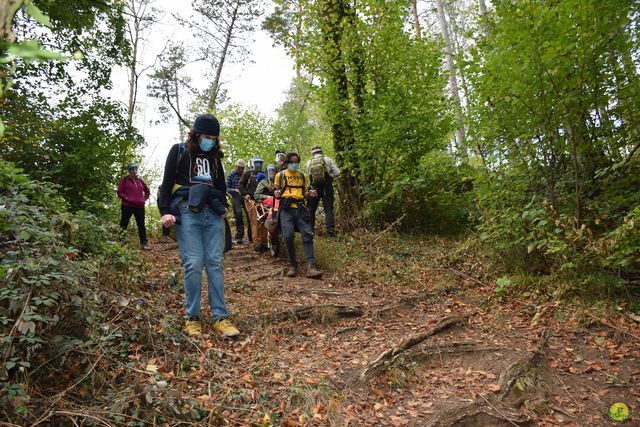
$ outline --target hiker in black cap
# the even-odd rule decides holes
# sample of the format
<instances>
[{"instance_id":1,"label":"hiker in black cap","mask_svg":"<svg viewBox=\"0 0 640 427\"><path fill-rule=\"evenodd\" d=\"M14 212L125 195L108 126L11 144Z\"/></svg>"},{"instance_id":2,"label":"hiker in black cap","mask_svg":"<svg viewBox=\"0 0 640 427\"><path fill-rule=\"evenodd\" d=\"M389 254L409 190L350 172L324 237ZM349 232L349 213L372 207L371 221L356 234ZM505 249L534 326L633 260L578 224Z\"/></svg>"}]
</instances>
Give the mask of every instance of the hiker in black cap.
<instances>
[{"instance_id":1,"label":"hiker in black cap","mask_svg":"<svg viewBox=\"0 0 640 427\"><path fill-rule=\"evenodd\" d=\"M189 135L186 144L176 144L171 148L166 161L163 180L159 194L159 203L162 225L168 228L176 225L176 236L184 268L184 279L186 306L186 332L192 336L199 336L202 332L200 314L202 271L204 266L207 274L208 296L213 322L213 329L228 337L236 336L240 333L229 320L224 295L223 246L225 235L224 218L227 213L218 214L206 203L202 209L190 210L188 197L180 196L184 187L194 188L202 184L210 186L222 194L226 194L225 177L221 160L222 156L219 142L220 124L212 114L197 116ZM183 197L177 202L181 221L176 224L176 217L171 214L172 198Z\"/></svg>"}]
</instances>

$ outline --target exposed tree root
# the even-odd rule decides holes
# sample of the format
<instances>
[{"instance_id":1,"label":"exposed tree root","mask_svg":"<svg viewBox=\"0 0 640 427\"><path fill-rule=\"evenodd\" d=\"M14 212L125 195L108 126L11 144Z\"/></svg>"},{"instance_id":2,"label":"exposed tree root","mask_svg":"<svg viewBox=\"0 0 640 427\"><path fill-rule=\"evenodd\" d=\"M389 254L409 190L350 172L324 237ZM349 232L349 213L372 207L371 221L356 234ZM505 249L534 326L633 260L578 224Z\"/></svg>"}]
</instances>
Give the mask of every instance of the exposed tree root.
<instances>
[{"instance_id":1,"label":"exposed tree root","mask_svg":"<svg viewBox=\"0 0 640 427\"><path fill-rule=\"evenodd\" d=\"M525 426L532 425L531 419L526 415L521 413L518 409L524 402L526 398L534 397L540 389L539 384L544 368L545 356L548 346L548 331L544 329L535 349L525 357L509 366L500 376L500 395L487 398L483 397L466 406L452 408L437 415L426 425L430 427L473 426Z\"/></svg>"},{"instance_id":2,"label":"exposed tree root","mask_svg":"<svg viewBox=\"0 0 640 427\"><path fill-rule=\"evenodd\" d=\"M495 347L480 347L475 343L455 342L457 343L453 343L442 345L438 345L433 348L417 351L410 351L408 357L413 361L420 362L424 362L436 357L446 354L446 355L467 353L490 352L505 350L503 348Z\"/></svg>"},{"instance_id":3,"label":"exposed tree root","mask_svg":"<svg viewBox=\"0 0 640 427\"><path fill-rule=\"evenodd\" d=\"M247 261L255 261L260 259L259 255L247 254L236 254L238 253L234 254L233 259L234 261L239 263L243 263Z\"/></svg>"},{"instance_id":4,"label":"exposed tree root","mask_svg":"<svg viewBox=\"0 0 640 427\"><path fill-rule=\"evenodd\" d=\"M428 427L505 427L513 426L529 426L533 424L530 418L517 410L509 406L496 401L489 404L489 401L480 399L468 405L460 407L454 407L438 415L427 424Z\"/></svg>"},{"instance_id":5,"label":"exposed tree root","mask_svg":"<svg viewBox=\"0 0 640 427\"><path fill-rule=\"evenodd\" d=\"M437 291L408 296L401 298L397 301L380 309L374 316L380 316L388 312L396 310L406 306L413 306L423 301L443 296L449 295L461 289L459 286L449 286Z\"/></svg>"},{"instance_id":6,"label":"exposed tree root","mask_svg":"<svg viewBox=\"0 0 640 427\"><path fill-rule=\"evenodd\" d=\"M605 320L594 316L590 314L588 316L598 323L609 328L626 335L637 340L640 340L640 336L634 334L628 331L611 324Z\"/></svg>"},{"instance_id":7,"label":"exposed tree root","mask_svg":"<svg viewBox=\"0 0 640 427\"><path fill-rule=\"evenodd\" d=\"M382 353L361 372L360 379L363 380L393 358L420 343L431 336L450 328L458 325L466 320L466 317L449 317L440 321L433 327L427 331L412 335L405 339L396 346L387 350Z\"/></svg>"},{"instance_id":8,"label":"exposed tree root","mask_svg":"<svg viewBox=\"0 0 640 427\"><path fill-rule=\"evenodd\" d=\"M284 269L280 266L279 268L270 270L265 272L261 272L253 276L249 276L245 279L247 283L255 282L266 279L276 277L282 277L284 273Z\"/></svg>"},{"instance_id":9,"label":"exposed tree root","mask_svg":"<svg viewBox=\"0 0 640 427\"><path fill-rule=\"evenodd\" d=\"M511 365L501 374L499 382L501 388L500 399L504 402L513 406L519 407L523 404L525 394L536 386L535 382L540 376L543 366L548 345L549 334L548 330L544 329L536 347L529 355Z\"/></svg>"},{"instance_id":10,"label":"exposed tree root","mask_svg":"<svg viewBox=\"0 0 640 427\"><path fill-rule=\"evenodd\" d=\"M270 259L264 260L262 261L261 262L259 258L258 260L253 260L251 263L237 267L238 271L254 271L262 269L266 267L275 266L277 266L277 263Z\"/></svg>"},{"instance_id":11,"label":"exposed tree root","mask_svg":"<svg viewBox=\"0 0 640 427\"><path fill-rule=\"evenodd\" d=\"M348 293L327 289L319 289L291 289L285 290L285 292L299 294L312 294L332 296L345 296L349 295Z\"/></svg>"},{"instance_id":12,"label":"exposed tree root","mask_svg":"<svg viewBox=\"0 0 640 427\"><path fill-rule=\"evenodd\" d=\"M254 323L268 324L281 322L289 320L301 320L313 318L323 322L336 318L344 317L349 318L362 316L365 310L359 306L350 306L331 304L324 304L322 305L315 305L299 307L289 310L259 316L253 319Z\"/></svg>"}]
</instances>

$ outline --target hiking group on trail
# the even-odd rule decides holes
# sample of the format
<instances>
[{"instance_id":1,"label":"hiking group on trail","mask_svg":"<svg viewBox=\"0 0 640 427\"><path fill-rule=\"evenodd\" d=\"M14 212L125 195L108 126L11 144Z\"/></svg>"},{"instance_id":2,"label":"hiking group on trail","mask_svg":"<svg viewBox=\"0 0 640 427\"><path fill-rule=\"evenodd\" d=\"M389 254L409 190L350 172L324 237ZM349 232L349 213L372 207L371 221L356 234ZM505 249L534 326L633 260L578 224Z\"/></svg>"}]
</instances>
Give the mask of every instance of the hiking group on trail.
<instances>
[{"instance_id":1,"label":"hiking group on trail","mask_svg":"<svg viewBox=\"0 0 640 427\"><path fill-rule=\"evenodd\" d=\"M288 277L295 277L299 274L295 248L295 231L301 234L304 255L307 263L306 277L319 280L323 274L316 266L313 241L316 212L321 200L325 211L326 236L331 237L335 235L333 208L334 200L333 181L339 177L340 171L333 160L323 155L321 147L317 146L311 150L312 157L306 164L306 174L300 171L301 157L299 153L276 151L275 164L268 164L263 173L264 161L259 155L248 161L238 160L234 169L226 177L222 163L223 154L220 143L220 123L212 114L206 114L196 117L185 143L174 144L167 155L162 182L158 194L158 204L164 229L175 227L175 234L184 270L185 310L185 330L191 336L202 335L201 309L202 271L206 270L208 297L214 330L228 337L236 336L240 333L230 320L224 296L223 252L231 248L231 236L226 218L229 211L227 199L231 201L236 231L234 238L236 245L244 244L245 228L243 210L247 217L247 237L258 253L269 251L272 256L278 256L280 236L284 242L289 262ZM120 183L117 194L123 199L123 215L122 226L125 230L130 213L125 223L125 201L131 200L126 190L136 185L138 179L147 200L149 192L145 183L130 174L131 183ZM146 234L140 233L141 243L146 247Z\"/></svg>"}]
</instances>

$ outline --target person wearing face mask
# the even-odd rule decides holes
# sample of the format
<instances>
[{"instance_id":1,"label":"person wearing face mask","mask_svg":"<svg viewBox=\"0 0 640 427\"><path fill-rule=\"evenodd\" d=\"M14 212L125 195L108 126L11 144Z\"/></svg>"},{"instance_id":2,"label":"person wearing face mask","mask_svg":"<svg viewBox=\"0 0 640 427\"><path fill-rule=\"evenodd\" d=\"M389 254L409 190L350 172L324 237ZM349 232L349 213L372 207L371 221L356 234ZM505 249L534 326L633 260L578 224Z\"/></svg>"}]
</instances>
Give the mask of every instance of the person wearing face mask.
<instances>
[{"instance_id":1,"label":"person wearing face mask","mask_svg":"<svg viewBox=\"0 0 640 427\"><path fill-rule=\"evenodd\" d=\"M286 167L285 161L286 155L283 151L277 150L275 153L275 158L277 170L281 171L287 168Z\"/></svg>"},{"instance_id":2,"label":"person wearing face mask","mask_svg":"<svg viewBox=\"0 0 640 427\"><path fill-rule=\"evenodd\" d=\"M184 195L187 188L205 185L223 195L226 193L224 170L221 162L222 154L219 143L220 124L212 114L199 115L194 122L186 144L174 144L167 157L158 202L163 226L169 228L175 226L177 240L184 268L185 306L185 321L186 332L190 335L196 337L202 334L200 310L203 266L206 270L209 304L212 316L214 330L228 337L238 336L239 332L229 320L224 295L223 250L225 230L224 223L226 212L221 215L217 214L205 203L202 209L195 210L189 209L189 197ZM177 207L180 213L180 222L176 224L176 217L170 213L172 202L177 202Z\"/></svg>"},{"instance_id":3,"label":"person wearing face mask","mask_svg":"<svg viewBox=\"0 0 640 427\"><path fill-rule=\"evenodd\" d=\"M145 222L145 204L150 196L150 190L144 181L137 175L138 167L135 163L128 164L128 174L121 179L118 185L117 192L118 197L122 199L121 208L121 219L120 223L121 229L121 235L124 235L128 226L131 216L134 215L138 231L141 246L145 249L149 248L147 240Z\"/></svg>"},{"instance_id":4,"label":"person wearing face mask","mask_svg":"<svg viewBox=\"0 0 640 427\"><path fill-rule=\"evenodd\" d=\"M227 189L231 197L236 229L235 239L237 244L242 244L244 236L244 227L243 210L249 219L249 215L244 204L244 199L239 189L239 183L245 171L246 162L241 159L236 162L236 168L228 174L226 183ZM248 226L248 233L249 241L253 240L250 226Z\"/></svg>"},{"instance_id":5,"label":"person wearing face mask","mask_svg":"<svg viewBox=\"0 0 640 427\"><path fill-rule=\"evenodd\" d=\"M265 179L259 182L256 190L254 194L254 199L258 202L265 200L274 195L274 183L276 172L276 168L273 164L269 164L266 169L267 173Z\"/></svg>"},{"instance_id":6,"label":"person wearing face mask","mask_svg":"<svg viewBox=\"0 0 640 427\"><path fill-rule=\"evenodd\" d=\"M298 273L295 251L295 234L296 228L300 233L302 238L304 254L308 264L307 277L315 279L321 278L323 274L316 266L313 243L313 234L311 229L309 215L305 203L305 197L315 197L314 191L308 192L309 184L305 175L299 171L300 163L300 157L297 153L291 152L286 155L285 162L287 169L278 173L275 177L275 187L274 196L280 200L279 213L279 225L281 234L284 238L290 264L287 277L296 277Z\"/></svg>"},{"instance_id":7,"label":"person wearing face mask","mask_svg":"<svg viewBox=\"0 0 640 427\"><path fill-rule=\"evenodd\" d=\"M253 198L258 185L257 175L262 172L262 169L264 162L262 158L257 156L252 159L253 167L252 169L245 171L240 180L238 187L239 190L244 199L245 206L248 213L248 217L251 228L251 233L253 240L256 244L255 249L258 253L267 250L266 237L262 235L261 228L258 223L257 218L256 204Z\"/></svg>"}]
</instances>

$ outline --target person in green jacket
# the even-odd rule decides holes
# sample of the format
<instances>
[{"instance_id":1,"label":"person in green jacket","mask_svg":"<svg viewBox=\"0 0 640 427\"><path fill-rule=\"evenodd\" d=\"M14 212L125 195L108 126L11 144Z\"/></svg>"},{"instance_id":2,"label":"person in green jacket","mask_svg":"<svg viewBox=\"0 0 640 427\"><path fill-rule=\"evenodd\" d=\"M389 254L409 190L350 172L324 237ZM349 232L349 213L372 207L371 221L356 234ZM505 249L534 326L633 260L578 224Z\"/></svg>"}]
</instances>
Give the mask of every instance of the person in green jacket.
<instances>
[{"instance_id":1,"label":"person in green jacket","mask_svg":"<svg viewBox=\"0 0 640 427\"><path fill-rule=\"evenodd\" d=\"M276 167L271 164L266 167L267 174L265 179L259 182L256 190L254 194L254 199L259 202L265 200L274 195L274 183L276 172Z\"/></svg>"}]
</instances>

